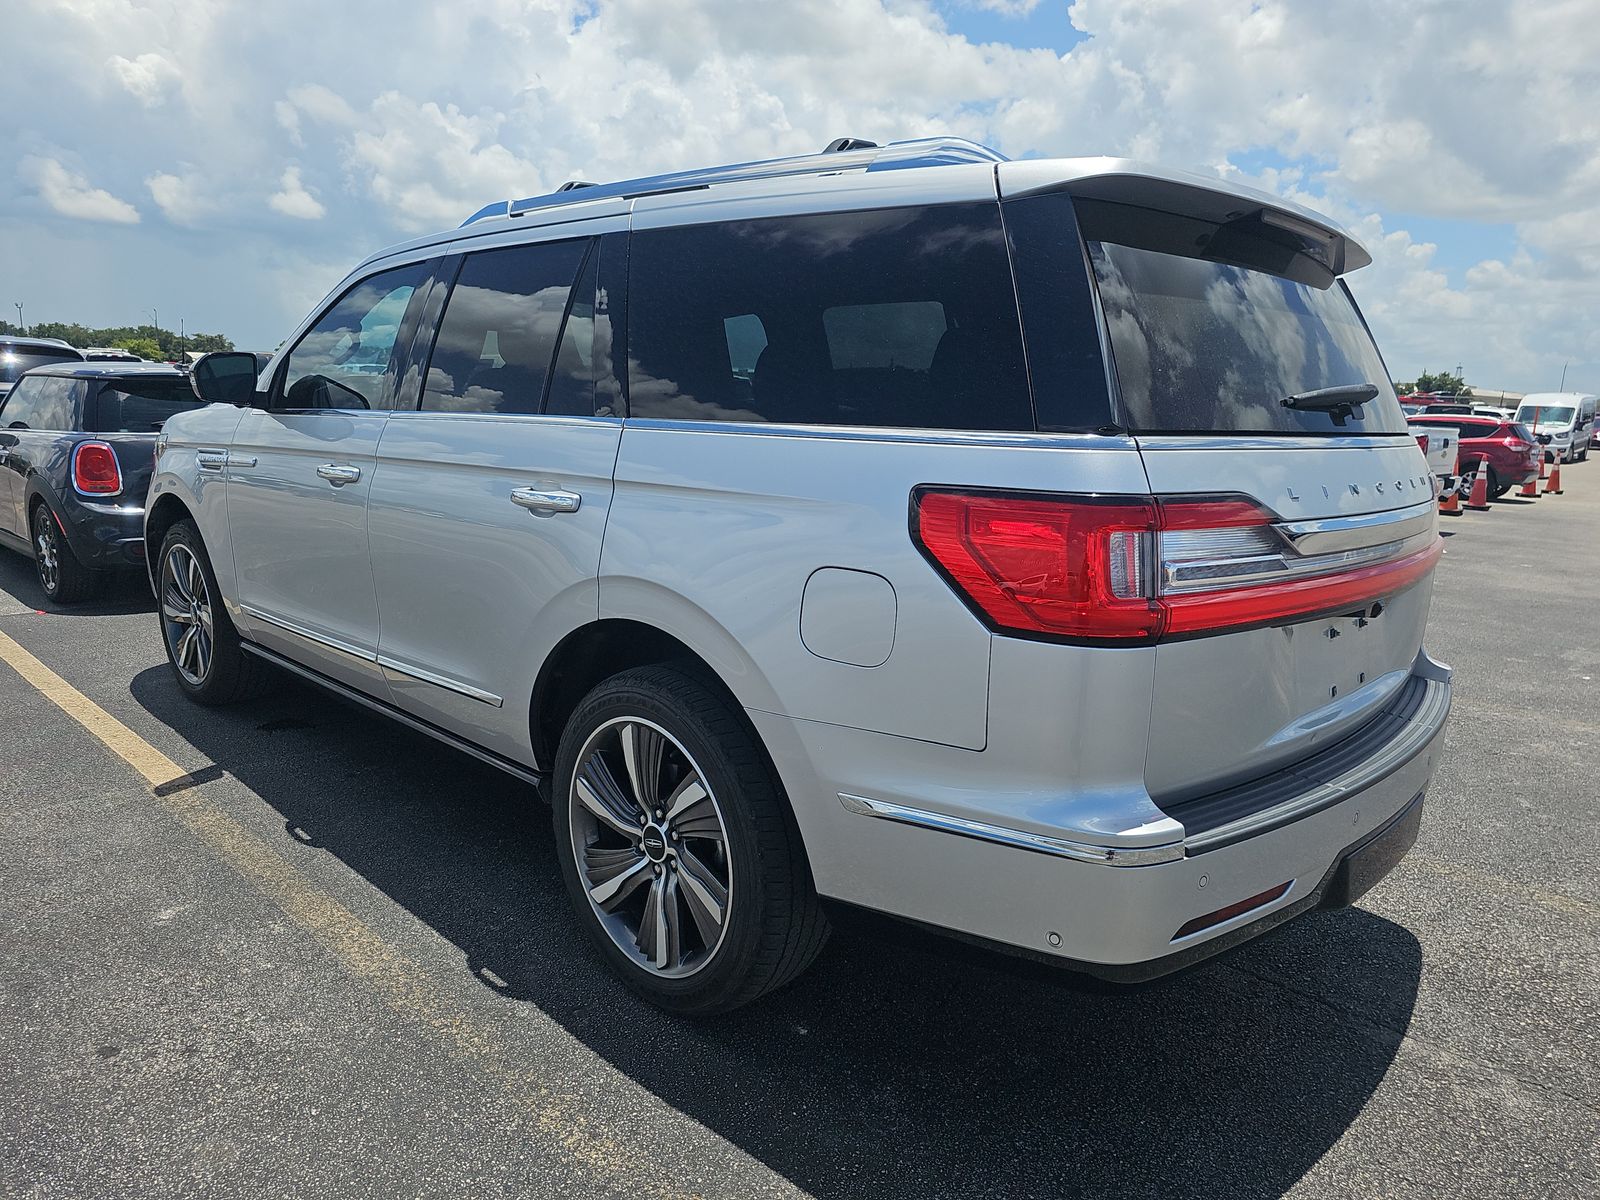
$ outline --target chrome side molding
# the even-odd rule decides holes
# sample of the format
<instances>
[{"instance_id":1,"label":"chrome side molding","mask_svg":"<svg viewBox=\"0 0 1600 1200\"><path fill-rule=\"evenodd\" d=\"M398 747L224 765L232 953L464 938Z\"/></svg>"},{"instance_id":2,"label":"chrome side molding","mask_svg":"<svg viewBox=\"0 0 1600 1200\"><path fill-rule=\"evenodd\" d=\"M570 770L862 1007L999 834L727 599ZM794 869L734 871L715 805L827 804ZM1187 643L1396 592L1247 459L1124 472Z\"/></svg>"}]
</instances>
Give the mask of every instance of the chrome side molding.
<instances>
[{"instance_id":1,"label":"chrome side molding","mask_svg":"<svg viewBox=\"0 0 1600 1200\"><path fill-rule=\"evenodd\" d=\"M496 708L504 706L502 697L457 680L428 671L379 653L376 659L379 666L388 671L451 691Z\"/></svg>"}]
</instances>

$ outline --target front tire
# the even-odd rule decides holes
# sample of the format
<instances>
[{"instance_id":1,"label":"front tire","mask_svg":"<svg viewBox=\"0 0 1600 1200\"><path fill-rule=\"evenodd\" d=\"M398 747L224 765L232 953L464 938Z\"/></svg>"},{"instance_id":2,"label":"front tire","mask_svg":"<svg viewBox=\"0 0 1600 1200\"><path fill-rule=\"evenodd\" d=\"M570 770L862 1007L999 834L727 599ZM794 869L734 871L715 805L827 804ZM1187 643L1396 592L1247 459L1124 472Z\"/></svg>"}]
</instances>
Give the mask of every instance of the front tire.
<instances>
[{"instance_id":1,"label":"front tire","mask_svg":"<svg viewBox=\"0 0 1600 1200\"><path fill-rule=\"evenodd\" d=\"M34 505L31 523L31 532L37 578L46 597L54 603L71 604L90 598L98 592L103 581L101 574L83 565L62 532L52 511L42 500Z\"/></svg>"},{"instance_id":2,"label":"front tire","mask_svg":"<svg viewBox=\"0 0 1600 1200\"><path fill-rule=\"evenodd\" d=\"M783 793L761 749L736 708L682 670L658 666L630 670L602 682L585 697L568 722L558 750L552 806L558 860L578 919L612 969L635 991L662 1008L686 1014L725 1013L785 984L808 966L826 941L828 930Z\"/></svg>"},{"instance_id":3,"label":"front tire","mask_svg":"<svg viewBox=\"0 0 1600 1200\"><path fill-rule=\"evenodd\" d=\"M214 572L197 526L188 519L172 525L162 544L158 581L158 617L173 674L182 690L192 700L208 706L231 704L259 693L267 682L266 665L242 650L242 642L223 605Z\"/></svg>"}]
</instances>

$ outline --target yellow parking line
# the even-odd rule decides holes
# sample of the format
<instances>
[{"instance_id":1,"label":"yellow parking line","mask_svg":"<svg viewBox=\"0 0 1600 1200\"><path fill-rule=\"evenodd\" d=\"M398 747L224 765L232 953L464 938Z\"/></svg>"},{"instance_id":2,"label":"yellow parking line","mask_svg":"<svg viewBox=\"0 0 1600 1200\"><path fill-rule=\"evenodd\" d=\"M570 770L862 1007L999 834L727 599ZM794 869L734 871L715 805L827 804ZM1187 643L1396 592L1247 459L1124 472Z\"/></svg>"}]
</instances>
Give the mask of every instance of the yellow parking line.
<instances>
[{"instance_id":1,"label":"yellow parking line","mask_svg":"<svg viewBox=\"0 0 1600 1200\"><path fill-rule=\"evenodd\" d=\"M377 990L388 1007L417 1020L445 1039L446 1047L504 1085L528 1110L533 1123L581 1168L627 1179L634 1189L657 1195L680 1195L672 1187L647 1181L656 1173L650 1162L573 1110L582 1098L555 1092L518 1065L494 1032L468 1015L424 972L343 905L310 883L292 864L203 795L203 787L191 781L191 774L76 689L6 634L0 631L0 660L140 774L150 787L152 798L251 882L293 922L313 935L349 972Z\"/></svg>"}]
</instances>

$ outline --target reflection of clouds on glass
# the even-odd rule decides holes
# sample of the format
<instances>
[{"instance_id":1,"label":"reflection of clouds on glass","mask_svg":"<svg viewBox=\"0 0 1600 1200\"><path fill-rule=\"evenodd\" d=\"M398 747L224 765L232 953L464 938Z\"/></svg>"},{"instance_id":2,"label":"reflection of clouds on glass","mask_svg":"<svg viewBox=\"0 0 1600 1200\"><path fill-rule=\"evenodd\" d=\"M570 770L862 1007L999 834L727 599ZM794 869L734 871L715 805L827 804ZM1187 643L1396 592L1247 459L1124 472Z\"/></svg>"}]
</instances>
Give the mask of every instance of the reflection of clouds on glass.
<instances>
[{"instance_id":1,"label":"reflection of clouds on glass","mask_svg":"<svg viewBox=\"0 0 1600 1200\"><path fill-rule=\"evenodd\" d=\"M680 390L677 382L645 374L636 359L630 359L629 399L634 411L652 418L674 420L765 422L768 418L751 410L734 408L702 400Z\"/></svg>"},{"instance_id":2,"label":"reflection of clouds on glass","mask_svg":"<svg viewBox=\"0 0 1600 1200\"><path fill-rule=\"evenodd\" d=\"M1283 409L1281 398L1301 391L1368 381L1389 392L1387 377L1376 350L1342 288L1319 290L1273 275L1216 262L1096 243L1090 252L1115 357L1122 400L1131 423L1138 428L1275 431L1321 431L1332 427L1326 417ZM1388 427L1382 416L1372 428Z\"/></svg>"}]
</instances>

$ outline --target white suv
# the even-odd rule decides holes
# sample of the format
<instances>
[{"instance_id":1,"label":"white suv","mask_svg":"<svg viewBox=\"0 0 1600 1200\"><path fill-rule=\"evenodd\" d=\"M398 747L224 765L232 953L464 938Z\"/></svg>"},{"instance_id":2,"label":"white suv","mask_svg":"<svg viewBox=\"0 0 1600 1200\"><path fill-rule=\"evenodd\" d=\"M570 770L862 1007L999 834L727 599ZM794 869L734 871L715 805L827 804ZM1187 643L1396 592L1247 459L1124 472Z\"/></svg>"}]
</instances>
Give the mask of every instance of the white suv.
<instances>
[{"instance_id":1,"label":"white suv","mask_svg":"<svg viewBox=\"0 0 1600 1200\"><path fill-rule=\"evenodd\" d=\"M537 784L552 805L559 855L578 914L617 973L656 1002L681 1011L725 1011L801 972L826 939L825 901L863 906L1121 981L1171 972L1315 906L1349 903L1410 848L1450 704L1449 674L1421 649L1439 540L1431 479L1370 335L1339 276L1369 257L1326 219L1262 193L1115 159L1015 162L966 141L848 143L819 155L594 186L489 206L457 230L381 252L352 272L259 375L251 356L210 355L194 374L206 407L167 422L148 506L149 559L177 684L203 704L244 696L270 662Z\"/></svg>"}]
</instances>

